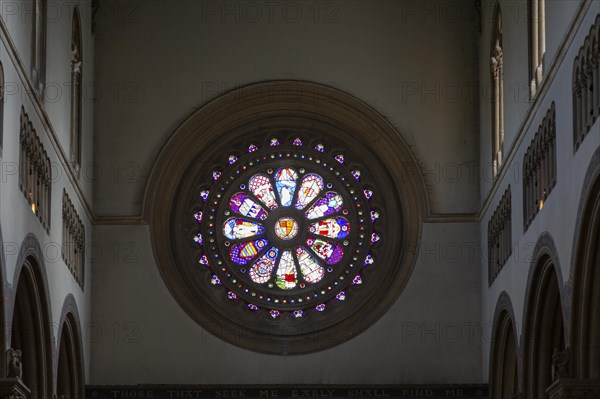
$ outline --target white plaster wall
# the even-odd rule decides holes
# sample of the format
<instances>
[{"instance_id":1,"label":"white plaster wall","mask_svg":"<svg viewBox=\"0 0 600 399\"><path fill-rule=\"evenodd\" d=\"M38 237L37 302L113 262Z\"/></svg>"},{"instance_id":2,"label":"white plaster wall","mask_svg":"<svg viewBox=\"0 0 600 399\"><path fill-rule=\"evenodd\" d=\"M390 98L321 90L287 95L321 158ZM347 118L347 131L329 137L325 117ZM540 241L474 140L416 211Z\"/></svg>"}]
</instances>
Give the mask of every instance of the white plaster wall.
<instances>
[{"instance_id":1,"label":"white plaster wall","mask_svg":"<svg viewBox=\"0 0 600 399\"><path fill-rule=\"evenodd\" d=\"M521 129L531 103L529 91L529 74L528 17L526 0L499 0L503 18L504 74L504 117L505 123L503 151L505 158ZM481 191L482 197L486 196L493 182L491 164L492 143L491 118L492 113L491 94L490 51L492 27L495 6L498 2L494 0L482 0L483 29L480 38L480 51L481 103L480 114L481 128L480 145L481 167ZM547 70L554 60L559 46L565 35L580 2L569 0L546 0L546 50L545 61Z\"/></svg>"},{"instance_id":2,"label":"white plaster wall","mask_svg":"<svg viewBox=\"0 0 600 399\"><path fill-rule=\"evenodd\" d=\"M45 97L44 102L45 107L66 156L70 161L70 136L71 58L72 16L76 5L79 10L81 25L83 57L82 78L83 95L82 108L82 128L84 132L82 139L82 152L81 169L79 181L80 187L84 190L86 198L92 198L91 193L93 181L95 177L92 155L93 104L95 100L94 77L94 43L91 31L91 0L82 0L72 1L49 1L48 6L47 68Z\"/></svg>"},{"instance_id":3,"label":"white plaster wall","mask_svg":"<svg viewBox=\"0 0 600 399\"><path fill-rule=\"evenodd\" d=\"M499 187L482 219L481 242L487 244L487 224L499 201L506 187L510 184L512 189L512 228L513 254L491 287L488 290L487 264L487 250L484 249L482 263L482 280L484 307L483 324L492 324L495 309L500 293L505 290L509 295L513 304L518 337L522 335L525 296L529 272L532 267L532 253L538 239L544 231L552 235L557 249L563 282L567 283L572 267L571 263L573 240L581 195L585 192L584 179L591 157L600 144L600 124L598 120L577 152L573 154L572 70L574 60L600 9L600 2L594 1L588 11L549 88L545 96L540 99L540 105L532 118L522 142L518 149L514 161L508 166L508 173L499 183ZM557 183L544 205L526 232L523 231L523 198L522 161L525 153L553 101L556 106ZM549 26L565 26L565 21L570 22L572 15L568 12L574 7L565 7L565 15L559 16L557 1L546 2L551 8ZM483 376L487 378L489 366L489 342L484 340L483 353ZM550 37L556 35L553 28L549 30ZM483 138L487 135L482 131ZM552 42L558 41L555 37Z\"/></svg>"},{"instance_id":4,"label":"white plaster wall","mask_svg":"<svg viewBox=\"0 0 600 399\"><path fill-rule=\"evenodd\" d=\"M32 25L34 0L23 0L19 1L7 0L2 0L0 3L0 14L9 31L12 39L23 63L27 68L28 73L30 72L31 56Z\"/></svg>"},{"instance_id":5,"label":"white plaster wall","mask_svg":"<svg viewBox=\"0 0 600 399\"><path fill-rule=\"evenodd\" d=\"M7 84L5 91L3 138L3 148L0 166L0 223L3 235L3 249L6 256L5 273L7 285L16 290L17 278L15 274L20 246L27 234L33 233L40 242L47 279L50 304L54 351L58 357L58 335L62 308L67 294L72 294L77 303L83 333L90 329L91 317L90 310L91 288L91 259L94 255L91 222L61 162L58 152L61 146L68 153L68 123L69 97L63 95L45 103L45 109L49 116L51 125L59 141L59 147L55 148L32 102L31 98L17 72L18 64L14 64L9 50L3 41L0 47L0 55ZM20 114L22 105L28 115L51 161L52 173L50 231L46 232L32 212L18 185ZM86 228L87 254L85 268L85 292L80 288L61 258L62 234L62 198L63 188L67 191ZM48 25L47 82L62 82L70 71L69 61L63 61L70 51L71 22L70 18L56 18ZM25 73L29 74L30 36L30 20L20 18L11 7L16 6L20 13L27 2L5 2L0 3L0 12L10 38L16 45L19 58L26 63ZM84 108L83 138L84 142L84 160L91 161L93 108L89 102ZM91 21L82 15L84 40L87 46L87 59L90 63L89 71L93 71L93 49L90 28ZM49 10L67 9L77 3L84 7L88 2L70 1L60 2L54 1L49 3ZM92 179L81 179L78 183L84 192L84 199L91 204ZM83 339L86 380L89 380L90 349L89 340ZM8 321L7 331L10 331L10 319Z\"/></svg>"}]
</instances>

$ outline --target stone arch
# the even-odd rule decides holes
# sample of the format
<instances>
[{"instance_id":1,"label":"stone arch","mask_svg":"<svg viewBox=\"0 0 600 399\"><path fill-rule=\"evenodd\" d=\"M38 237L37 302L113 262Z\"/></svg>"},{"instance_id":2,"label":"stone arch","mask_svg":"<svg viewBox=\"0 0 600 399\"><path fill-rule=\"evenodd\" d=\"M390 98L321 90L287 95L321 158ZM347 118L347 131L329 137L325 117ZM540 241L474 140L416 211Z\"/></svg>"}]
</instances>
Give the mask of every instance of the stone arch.
<instances>
[{"instance_id":1,"label":"stone arch","mask_svg":"<svg viewBox=\"0 0 600 399\"><path fill-rule=\"evenodd\" d=\"M0 245L0 301L3 307L3 311L0 314L0 321L1 325L0 332L0 350L3 355L0 358L0 376L4 377L6 374L6 361L4 360L4 356L8 347L7 338L8 334L7 329L7 323L4 321L7 320L7 311L9 302L9 298L7 298L6 271L6 259L4 249L4 245ZM4 243L1 224L0 226L0 243Z\"/></svg>"},{"instance_id":2,"label":"stone arch","mask_svg":"<svg viewBox=\"0 0 600 399\"><path fill-rule=\"evenodd\" d=\"M59 399L77 399L85 397L84 373L84 366L81 327L77 305L75 299L71 293L66 298L63 305L59 331L57 342L58 343L55 369L56 371L56 394Z\"/></svg>"},{"instance_id":3,"label":"stone arch","mask_svg":"<svg viewBox=\"0 0 600 399\"><path fill-rule=\"evenodd\" d=\"M38 239L32 234L27 234L21 246L13 286L13 307L10 327L10 347L22 352L23 376L23 382L31 391L31 399L50 397L53 391L52 365L53 353L51 318L48 289L44 263L41 249Z\"/></svg>"},{"instance_id":4,"label":"stone arch","mask_svg":"<svg viewBox=\"0 0 600 399\"><path fill-rule=\"evenodd\" d=\"M572 252L571 275L571 294L570 343L572 359L571 364L571 372L574 377L589 379L600 379L600 251L597 246L600 239L600 149L594 153L586 174L580 200Z\"/></svg>"},{"instance_id":5,"label":"stone arch","mask_svg":"<svg viewBox=\"0 0 600 399\"><path fill-rule=\"evenodd\" d=\"M490 374L489 378L490 388L490 398L495 399L500 399L509 398L518 392L519 388L519 352L516 326L512 304L509 296L504 290L500 296L497 303L494 318L490 362Z\"/></svg>"},{"instance_id":6,"label":"stone arch","mask_svg":"<svg viewBox=\"0 0 600 399\"><path fill-rule=\"evenodd\" d=\"M145 194L143 217L150 225L154 253L163 279L180 306L196 321L206 328L216 325L227 328L213 328L213 333L231 343L260 352L294 354L311 352L344 342L370 326L392 305L406 284L415 263L422 220L428 209L425 185L417 161L399 132L378 112L360 100L342 91L315 83L300 81L271 81L245 86L223 95L203 106L179 126L164 147L153 167ZM378 177L391 183L382 188L389 191L381 196L387 198L399 198L388 220L398 220L395 229L396 254L389 254L389 264L395 267L378 269L392 273L380 281L387 286L378 291L377 299L372 291L364 291L370 296L368 302L352 308L353 316L348 318L341 312L321 323L304 327L308 334L286 335L258 331L259 339L240 337L227 337L223 331L238 331L244 325L251 325L254 319L242 322L252 316L240 313L225 315L210 309L217 309L216 301L206 295L182 275L182 251L175 250L180 243L174 243L173 219L184 221L183 212L188 206L176 202L198 195L192 176L211 171L203 169L203 162L216 154L220 154L250 136L267 130L311 132L316 137L325 137L353 150L361 161L379 169Z\"/></svg>"},{"instance_id":7,"label":"stone arch","mask_svg":"<svg viewBox=\"0 0 600 399\"><path fill-rule=\"evenodd\" d=\"M528 399L539 399L548 397L546 391L559 376L562 372L554 372L557 357L565 356L566 340L566 324L564 314L564 295L563 282L555 244L550 234L544 231L539 238L534 250L525 299L522 340L523 354L522 380L524 397Z\"/></svg>"}]
</instances>

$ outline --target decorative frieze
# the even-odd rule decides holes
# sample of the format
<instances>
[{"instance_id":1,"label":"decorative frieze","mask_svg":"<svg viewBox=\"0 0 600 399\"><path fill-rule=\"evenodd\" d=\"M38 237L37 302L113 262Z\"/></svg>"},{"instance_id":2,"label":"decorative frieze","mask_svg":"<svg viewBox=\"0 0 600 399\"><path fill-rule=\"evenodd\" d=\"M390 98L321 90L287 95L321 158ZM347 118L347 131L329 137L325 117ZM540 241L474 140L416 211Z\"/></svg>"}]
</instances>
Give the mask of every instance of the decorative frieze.
<instances>
[{"instance_id":1,"label":"decorative frieze","mask_svg":"<svg viewBox=\"0 0 600 399\"><path fill-rule=\"evenodd\" d=\"M573 106L574 128L573 140L575 152L579 148L584 139L591 129L600 113L600 13L586 38L574 62L573 73Z\"/></svg>"},{"instance_id":2,"label":"decorative frieze","mask_svg":"<svg viewBox=\"0 0 600 399\"><path fill-rule=\"evenodd\" d=\"M553 102L551 107L548 111L525 154L523 162L523 201L524 229L526 230L532 222L537 214L543 207L546 200L555 186L557 178L556 155L556 129L555 106Z\"/></svg>"},{"instance_id":3,"label":"decorative frieze","mask_svg":"<svg viewBox=\"0 0 600 399\"><path fill-rule=\"evenodd\" d=\"M456 384L450 385L425 384L419 385L383 385L378 385L252 385L248 386L240 385L202 385L198 386L188 385L164 385L160 386L152 385L120 386L86 386L86 398L101 399L206 399L233 398L275 398L279 399L306 398L337 398L341 399L356 398L402 398L406 399L423 398L437 399L446 398L474 398L483 399L488 397L488 385L475 384L461 385Z\"/></svg>"},{"instance_id":4,"label":"decorative frieze","mask_svg":"<svg viewBox=\"0 0 600 399\"><path fill-rule=\"evenodd\" d=\"M65 190L63 190L62 210L63 224L63 234L62 257L65 263L78 283L83 289L84 279L84 275L85 261L84 257L85 241L85 228L71 200Z\"/></svg>"},{"instance_id":5,"label":"decorative frieze","mask_svg":"<svg viewBox=\"0 0 600 399\"><path fill-rule=\"evenodd\" d=\"M512 208L511 201L511 187L508 186L490 220L488 224L488 260L489 264L488 273L488 280L490 286L512 254L512 219L511 212Z\"/></svg>"},{"instance_id":6,"label":"decorative frieze","mask_svg":"<svg viewBox=\"0 0 600 399\"><path fill-rule=\"evenodd\" d=\"M50 160L26 112L21 107L20 126L20 145L19 168L19 186L30 206L32 211L37 217L46 230L49 231L50 223L51 165Z\"/></svg>"}]
</instances>

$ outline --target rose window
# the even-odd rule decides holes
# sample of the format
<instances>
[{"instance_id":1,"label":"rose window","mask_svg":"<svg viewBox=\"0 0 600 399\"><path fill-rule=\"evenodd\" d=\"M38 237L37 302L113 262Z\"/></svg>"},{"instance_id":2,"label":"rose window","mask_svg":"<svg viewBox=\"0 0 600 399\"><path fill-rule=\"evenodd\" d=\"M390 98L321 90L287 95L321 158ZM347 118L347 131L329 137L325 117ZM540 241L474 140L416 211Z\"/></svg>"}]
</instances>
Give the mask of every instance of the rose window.
<instances>
[{"instance_id":1,"label":"rose window","mask_svg":"<svg viewBox=\"0 0 600 399\"><path fill-rule=\"evenodd\" d=\"M228 155L226 166L212 170L209 182L199 188L198 207L193 213L198 225L193 237L196 244L198 262L212 285L232 301L241 302L252 312L267 312L270 317L276 319L285 316L298 319L306 316L309 311L324 312L330 304L343 302L352 292L353 287L363 284L363 270L375 267L376 248L381 237L375 230L382 211L373 207L374 189L365 182L366 174L360 164L346 158L342 151L327 152L323 144L304 145L302 139L298 138L286 143L273 139L261 147L252 143L245 152Z\"/></svg>"}]
</instances>

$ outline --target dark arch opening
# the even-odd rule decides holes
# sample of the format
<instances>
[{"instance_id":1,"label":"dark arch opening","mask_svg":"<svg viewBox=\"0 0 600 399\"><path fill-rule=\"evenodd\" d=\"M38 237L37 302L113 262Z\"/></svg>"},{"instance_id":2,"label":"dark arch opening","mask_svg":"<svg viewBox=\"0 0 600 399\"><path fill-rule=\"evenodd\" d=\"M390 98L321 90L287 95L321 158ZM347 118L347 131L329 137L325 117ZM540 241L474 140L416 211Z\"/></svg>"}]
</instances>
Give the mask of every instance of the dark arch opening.
<instances>
[{"instance_id":1,"label":"dark arch opening","mask_svg":"<svg viewBox=\"0 0 600 399\"><path fill-rule=\"evenodd\" d=\"M0 245L0 302L2 305L2 312L0 312L0 349L1 353L6 354L8 349L7 334L7 324L5 323L7 311L7 305L5 295L6 290L5 286L6 278L6 263L3 245ZM0 376L6 376L7 374L6 366L7 366L6 361L0 361ZM1 226L0 228L0 243L4 243Z\"/></svg>"},{"instance_id":2,"label":"dark arch opening","mask_svg":"<svg viewBox=\"0 0 600 399\"><path fill-rule=\"evenodd\" d=\"M559 282L555 268L555 263L551 256L547 253L540 256L531 279L526 300L523 338L524 352L524 370L523 377L525 398L532 399L540 399L549 397L546 391L561 372L557 370L556 359L565 352L565 340L563 316Z\"/></svg>"},{"instance_id":3,"label":"dark arch opening","mask_svg":"<svg viewBox=\"0 0 600 399\"><path fill-rule=\"evenodd\" d=\"M490 361L490 398L495 399L500 399L509 398L518 393L519 385L518 358L518 351L516 327L513 321L512 309L508 296L504 292L499 301L494 321L494 330L492 340L492 349Z\"/></svg>"},{"instance_id":4,"label":"dark arch opening","mask_svg":"<svg viewBox=\"0 0 600 399\"><path fill-rule=\"evenodd\" d=\"M589 170L585 181L592 183L583 185L590 188L582 196L579 215L580 224L574 244L572 297L571 338L573 376L582 379L600 379L600 252L598 245L600 238L600 168ZM600 152L597 151L592 162L594 166L600 158Z\"/></svg>"},{"instance_id":5,"label":"dark arch opening","mask_svg":"<svg viewBox=\"0 0 600 399\"><path fill-rule=\"evenodd\" d=\"M84 397L84 384L81 343L78 325L72 313L68 313L63 323L58 354L57 383L57 395L58 399L76 399Z\"/></svg>"},{"instance_id":6,"label":"dark arch opening","mask_svg":"<svg viewBox=\"0 0 600 399\"><path fill-rule=\"evenodd\" d=\"M21 351L23 382L31 391L31 399L49 397L51 390L51 368L50 363L51 353L49 316L45 292L40 274L36 273L37 263L33 257L28 257L24 262L19 278L15 298L15 304L13 316L11 339L11 348Z\"/></svg>"}]
</instances>

